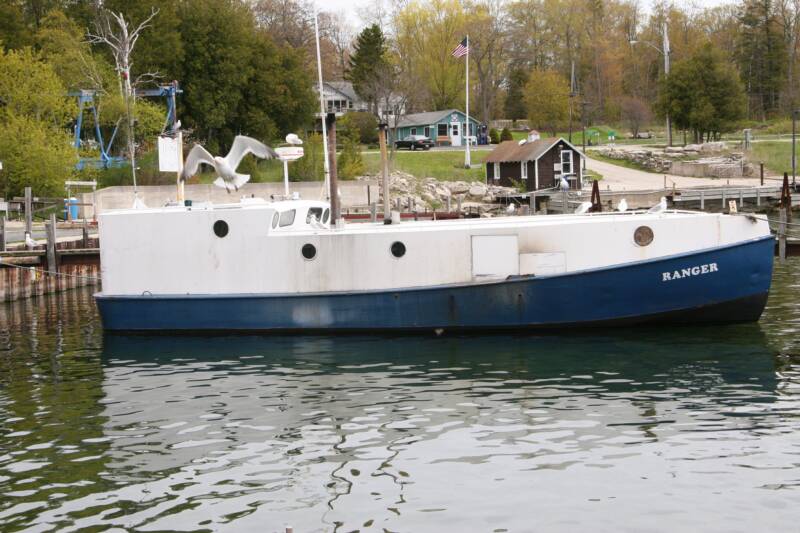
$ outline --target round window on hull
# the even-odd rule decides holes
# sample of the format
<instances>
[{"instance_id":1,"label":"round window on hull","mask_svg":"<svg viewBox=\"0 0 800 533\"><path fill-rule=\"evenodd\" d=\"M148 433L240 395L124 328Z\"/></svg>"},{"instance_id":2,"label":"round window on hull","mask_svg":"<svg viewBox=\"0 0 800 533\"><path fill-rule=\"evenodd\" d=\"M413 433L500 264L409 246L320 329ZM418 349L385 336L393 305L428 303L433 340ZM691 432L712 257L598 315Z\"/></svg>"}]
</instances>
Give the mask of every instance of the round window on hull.
<instances>
[{"instance_id":1,"label":"round window on hull","mask_svg":"<svg viewBox=\"0 0 800 533\"><path fill-rule=\"evenodd\" d=\"M213 226L213 230L216 236L222 238L226 236L229 231L229 227L227 223L223 220L217 220Z\"/></svg>"},{"instance_id":2,"label":"round window on hull","mask_svg":"<svg viewBox=\"0 0 800 533\"><path fill-rule=\"evenodd\" d=\"M391 252L394 257L399 258L403 257L406 252L406 248L404 244L399 241L395 241L391 246Z\"/></svg>"},{"instance_id":3,"label":"round window on hull","mask_svg":"<svg viewBox=\"0 0 800 533\"><path fill-rule=\"evenodd\" d=\"M317 253L316 248L313 244L306 244L302 247L301 252L305 259L310 260L314 259Z\"/></svg>"},{"instance_id":4,"label":"round window on hull","mask_svg":"<svg viewBox=\"0 0 800 533\"><path fill-rule=\"evenodd\" d=\"M653 242L654 238L654 234L652 229L648 226L640 226L635 230L634 235L634 241L638 246L643 247L647 246Z\"/></svg>"}]
</instances>

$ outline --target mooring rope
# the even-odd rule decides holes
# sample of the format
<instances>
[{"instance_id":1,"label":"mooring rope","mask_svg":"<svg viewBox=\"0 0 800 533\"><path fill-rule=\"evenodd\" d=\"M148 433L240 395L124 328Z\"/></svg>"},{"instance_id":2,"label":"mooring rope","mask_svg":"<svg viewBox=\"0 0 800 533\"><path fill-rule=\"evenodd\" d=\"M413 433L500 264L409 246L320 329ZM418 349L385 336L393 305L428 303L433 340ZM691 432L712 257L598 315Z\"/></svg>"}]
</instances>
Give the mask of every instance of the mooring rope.
<instances>
[{"instance_id":1,"label":"mooring rope","mask_svg":"<svg viewBox=\"0 0 800 533\"><path fill-rule=\"evenodd\" d=\"M34 275L44 275L68 277L79 279L83 279L95 281L101 281L101 278L97 276L89 276L59 272L41 269L37 269L36 267L12 264L10 263L0 262L0 266L16 268L22 270L28 270L34 273Z\"/></svg>"}]
</instances>

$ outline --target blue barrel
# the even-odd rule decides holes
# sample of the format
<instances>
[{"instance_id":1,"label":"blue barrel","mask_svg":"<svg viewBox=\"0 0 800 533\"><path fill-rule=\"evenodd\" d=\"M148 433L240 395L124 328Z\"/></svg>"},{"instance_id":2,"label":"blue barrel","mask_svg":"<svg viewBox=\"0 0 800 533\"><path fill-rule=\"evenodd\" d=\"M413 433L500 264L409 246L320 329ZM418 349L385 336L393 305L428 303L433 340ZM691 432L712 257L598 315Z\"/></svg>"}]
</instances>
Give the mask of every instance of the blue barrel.
<instances>
[{"instance_id":1,"label":"blue barrel","mask_svg":"<svg viewBox=\"0 0 800 533\"><path fill-rule=\"evenodd\" d=\"M72 197L67 199L66 197L64 200L64 220L77 220L79 215L79 211L78 200L77 198Z\"/></svg>"}]
</instances>

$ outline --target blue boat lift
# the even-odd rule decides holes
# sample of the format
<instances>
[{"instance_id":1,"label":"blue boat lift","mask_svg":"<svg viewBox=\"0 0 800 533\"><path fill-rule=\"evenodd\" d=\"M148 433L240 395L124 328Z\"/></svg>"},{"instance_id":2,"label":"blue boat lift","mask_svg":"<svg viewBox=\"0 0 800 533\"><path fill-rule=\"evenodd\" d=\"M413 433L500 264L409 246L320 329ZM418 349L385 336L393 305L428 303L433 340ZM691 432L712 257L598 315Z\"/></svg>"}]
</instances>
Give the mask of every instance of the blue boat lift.
<instances>
[{"instance_id":1,"label":"blue boat lift","mask_svg":"<svg viewBox=\"0 0 800 533\"><path fill-rule=\"evenodd\" d=\"M100 96L97 90L81 90L68 92L69 96L78 97L78 112L74 130L74 138L73 145L79 150L82 143L81 139L84 125L84 111L89 110L94 121L94 134L100 158L81 157L76 165L76 169L80 170L88 166L96 168L109 168L123 166L128 158L111 155L111 150L118 131L119 121L115 124L110 139L105 144L99 122L99 114L97 102ZM174 125L176 118L176 95L184 92L179 88L177 80L169 84L162 85L157 88L147 89L135 89L135 97L162 97L167 99L167 110L165 125Z\"/></svg>"}]
</instances>

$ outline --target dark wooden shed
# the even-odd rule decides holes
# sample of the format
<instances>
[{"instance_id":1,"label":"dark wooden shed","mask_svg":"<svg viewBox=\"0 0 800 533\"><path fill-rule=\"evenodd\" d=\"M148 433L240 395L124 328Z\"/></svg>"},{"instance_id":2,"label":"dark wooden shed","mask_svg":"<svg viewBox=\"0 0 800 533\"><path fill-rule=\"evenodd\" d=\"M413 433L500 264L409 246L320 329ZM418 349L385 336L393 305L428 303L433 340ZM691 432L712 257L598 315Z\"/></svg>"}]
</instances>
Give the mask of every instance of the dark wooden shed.
<instances>
[{"instance_id":1,"label":"dark wooden shed","mask_svg":"<svg viewBox=\"0 0 800 533\"><path fill-rule=\"evenodd\" d=\"M511 187L523 184L526 191L546 189L558 186L563 175L573 188L580 189L582 180L582 153L564 138L556 137L524 142L506 141L499 144L485 159L486 176L487 184L507 186Z\"/></svg>"}]
</instances>

